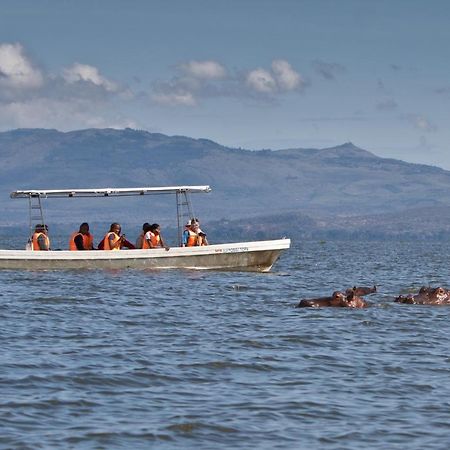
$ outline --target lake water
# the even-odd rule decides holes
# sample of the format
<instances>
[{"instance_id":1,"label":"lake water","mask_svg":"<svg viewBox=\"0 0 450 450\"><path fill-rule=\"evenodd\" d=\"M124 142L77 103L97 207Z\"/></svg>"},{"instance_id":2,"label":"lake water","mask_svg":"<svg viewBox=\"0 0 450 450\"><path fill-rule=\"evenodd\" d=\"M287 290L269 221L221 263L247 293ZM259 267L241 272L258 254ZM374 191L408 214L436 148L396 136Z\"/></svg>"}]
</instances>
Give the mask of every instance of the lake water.
<instances>
[{"instance_id":1,"label":"lake water","mask_svg":"<svg viewBox=\"0 0 450 450\"><path fill-rule=\"evenodd\" d=\"M257 449L447 449L450 442L450 308L393 304L393 297L418 290L421 285L450 286L449 243L302 242L283 255L271 274L180 271L130 271L0 272L0 449L107 449L116 448L139 449L209 449L214 448ZM320 296L355 285L378 285L378 293L365 298L373 305L365 310L293 308L301 298Z\"/></svg>"}]
</instances>

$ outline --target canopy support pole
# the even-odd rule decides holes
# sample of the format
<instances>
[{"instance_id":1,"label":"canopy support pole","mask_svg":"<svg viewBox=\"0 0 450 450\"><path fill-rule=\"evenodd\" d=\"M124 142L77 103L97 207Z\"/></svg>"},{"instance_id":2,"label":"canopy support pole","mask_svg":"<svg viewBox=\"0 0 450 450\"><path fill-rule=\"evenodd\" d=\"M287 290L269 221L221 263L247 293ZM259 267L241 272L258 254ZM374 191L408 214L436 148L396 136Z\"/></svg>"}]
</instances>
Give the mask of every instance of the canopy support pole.
<instances>
[{"instance_id":1,"label":"canopy support pole","mask_svg":"<svg viewBox=\"0 0 450 450\"><path fill-rule=\"evenodd\" d=\"M186 190L176 192L177 212L177 223L178 237L178 241L180 248L182 245L182 240L183 230L184 226L188 220L191 220L194 216L192 205L189 194Z\"/></svg>"},{"instance_id":2,"label":"canopy support pole","mask_svg":"<svg viewBox=\"0 0 450 450\"><path fill-rule=\"evenodd\" d=\"M29 219L30 235L29 234L30 240L34 234L35 226L37 223L44 225L45 223L41 199L40 195L29 195Z\"/></svg>"}]
</instances>

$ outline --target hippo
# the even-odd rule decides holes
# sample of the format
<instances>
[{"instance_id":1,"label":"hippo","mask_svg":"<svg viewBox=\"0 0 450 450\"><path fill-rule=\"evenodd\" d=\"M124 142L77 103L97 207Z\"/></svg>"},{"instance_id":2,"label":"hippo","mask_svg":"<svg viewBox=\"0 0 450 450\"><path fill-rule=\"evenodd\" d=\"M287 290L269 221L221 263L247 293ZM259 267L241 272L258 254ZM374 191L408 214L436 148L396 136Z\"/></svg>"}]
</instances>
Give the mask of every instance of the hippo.
<instances>
[{"instance_id":1,"label":"hippo","mask_svg":"<svg viewBox=\"0 0 450 450\"><path fill-rule=\"evenodd\" d=\"M321 307L347 307L347 302L346 295L339 291L335 291L331 296L327 297L323 297L311 299L302 299L296 307L300 308L303 307L312 307L316 308Z\"/></svg>"},{"instance_id":2,"label":"hippo","mask_svg":"<svg viewBox=\"0 0 450 450\"><path fill-rule=\"evenodd\" d=\"M401 295L395 298L394 302L408 304L436 305L450 305L450 290L440 287L433 288L431 287L422 286L419 291L417 295L410 294L406 296Z\"/></svg>"},{"instance_id":3,"label":"hippo","mask_svg":"<svg viewBox=\"0 0 450 450\"><path fill-rule=\"evenodd\" d=\"M352 293L357 296L362 296L370 294L375 293L377 292L377 288L375 285L372 287L358 287L354 286L353 288L349 289L346 290L346 295L350 295Z\"/></svg>"},{"instance_id":4,"label":"hippo","mask_svg":"<svg viewBox=\"0 0 450 450\"><path fill-rule=\"evenodd\" d=\"M361 308L368 306L366 302L361 297L368 294L376 292L376 285L372 288L364 287L358 287L354 287L346 290L345 293L338 291L333 292L332 297L323 297L312 299L302 299L297 306L298 308L305 307L311 307L315 308L322 307L338 307Z\"/></svg>"}]
</instances>

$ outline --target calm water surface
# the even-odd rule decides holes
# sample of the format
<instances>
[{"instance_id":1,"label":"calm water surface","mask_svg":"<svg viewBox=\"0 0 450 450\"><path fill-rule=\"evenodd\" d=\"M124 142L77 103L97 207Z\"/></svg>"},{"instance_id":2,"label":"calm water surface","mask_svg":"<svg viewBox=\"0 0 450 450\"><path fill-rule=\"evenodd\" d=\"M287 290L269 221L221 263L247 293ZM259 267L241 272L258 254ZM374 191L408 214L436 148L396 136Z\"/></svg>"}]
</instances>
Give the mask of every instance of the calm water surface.
<instances>
[{"instance_id":1,"label":"calm water surface","mask_svg":"<svg viewBox=\"0 0 450 450\"><path fill-rule=\"evenodd\" d=\"M96 449L127 448L144 449L277 448L340 449L448 449L450 441L450 308L392 304L393 297L416 290L422 285L450 285L449 243L365 243L307 242L295 244L268 274L179 271L130 271L0 272L0 448L23 449L57 448ZM326 295L337 289L377 283L380 292L367 298L373 306L365 310L293 308L301 298Z\"/></svg>"}]
</instances>

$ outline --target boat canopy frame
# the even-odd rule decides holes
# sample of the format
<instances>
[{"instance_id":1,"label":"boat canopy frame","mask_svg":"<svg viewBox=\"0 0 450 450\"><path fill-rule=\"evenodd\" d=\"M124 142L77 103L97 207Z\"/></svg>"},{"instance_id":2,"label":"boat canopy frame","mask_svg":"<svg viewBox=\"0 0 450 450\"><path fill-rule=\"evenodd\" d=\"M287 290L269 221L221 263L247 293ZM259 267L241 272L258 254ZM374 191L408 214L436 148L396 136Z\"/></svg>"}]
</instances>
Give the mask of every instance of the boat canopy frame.
<instances>
[{"instance_id":1,"label":"boat canopy frame","mask_svg":"<svg viewBox=\"0 0 450 450\"><path fill-rule=\"evenodd\" d=\"M79 198L92 197L112 197L131 196L159 194L194 193L209 193L211 190L210 186L207 185L203 186L180 186L158 187L117 188L68 189L58 190L21 190L15 191L10 194L10 198L28 198L32 197L49 198L70 198L75 197Z\"/></svg>"},{"instance_id":2,"label":"boat canopy frame","mask_svg":"<svg viewBox=\"0 0 450 450\"><path fill-rule=\"evenodd\" d=\"M44 224L44 217L41 199L56 198L81 198L104 197L120 197L133 196L175 194L176 198L177 224L179 245L182 246L182 232L183 224L195 217L190 197L190 193L208 193L212 191L209 185L199 186L194 186L184 185L182 186L155 187L117 188L68 189L58 190L20 190L12 192L9 196L13 199L22 198L28 198L29 202L30 233L29 240L34 232L34 223L38 218L40 223ZM34 211L39 210L38 214Z\"/></svg>"}]
</instances>

